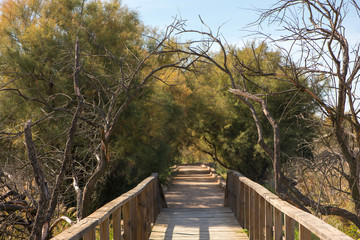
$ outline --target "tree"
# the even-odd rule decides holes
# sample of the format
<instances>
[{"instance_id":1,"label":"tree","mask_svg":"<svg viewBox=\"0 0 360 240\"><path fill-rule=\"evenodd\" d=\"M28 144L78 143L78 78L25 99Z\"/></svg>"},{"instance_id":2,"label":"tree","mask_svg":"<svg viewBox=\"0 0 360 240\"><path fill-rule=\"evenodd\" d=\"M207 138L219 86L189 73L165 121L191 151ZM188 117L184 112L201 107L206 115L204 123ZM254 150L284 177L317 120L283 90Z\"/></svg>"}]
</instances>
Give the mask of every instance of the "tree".
<instances>
[{"instance_id":1,"label":"tree","mask_svg":"<svg viewBox=\"0 0 360 240\"><path fill-rule=\"evenodd\" d=\"M261 181L267 180L271 172L271 163L268 158L260 148L256 146L257 142L257 132L251 114L245 105L239 103L237 99L232 94L227 91L229 85L227 75L213 65L199 63L196 67L196 76L189 74L187 79L189 95L187 97L186 103L190 117L188 124L189 133L193 136L194 143L200 151L207 153L215 161L228 168L239 170L254 180ZM303 114L311 114L313 105L308 103L301 95L295 96L290 93L269 96L267 100L271 109L277 118L281 118L282 126L281 130L287 143L281 150L288 155L296 153L298 156L304 153L298 149L297 137L294 137L296 131L291 131L289 127L294 121L296 115ZM248 87L260 94L262 90L257 86L262 85L265 89L265 85L271 92L279 92L287 87L281 82L275 83L264 83L263 79L258 78L252 80L254 84ZM245 61L251 62L253 58L251 44L243 49L239 49L231 48L234 54ZM256 48L256 52L261 52L265 55L273 54L263 45ZM260 116L260 120L266 131L271 131L264 118ZM221 53L212 53L212 57L221 63L222 56ZM230 67L236 62L235 58L228 57ZM265 142L273 141L267 136L265 136ZM272 61L279 61L275 53ZM238 72L233 67L231 71ZM258 105L254 107L259 111ZM294 115L289 114L292 110ZM286 110L287 115L283 114Z\"/></svg>"},{"instance_id":2,"label":"tree","mask_svg":"<svg viewBox=\"0 0 360 240\"><path fill-rule=\"evenodd\" d=\"M335 29L342 20L341 16L342 6L316 1L280 1L280 7L265 13L262 17L272 16L277 20L281 20L289 24L285 29L290 29L290 35L285 40L301 41L300 46L304 46L303 56L307 57L304 63L308 64L312 61L313 65L303 67L288 58L291 54L281 57L281 61L272 61L272 57L256 52L254 48L248 49L254 53L252 60L249 62L239 57L224 44L219 34L211 31L202 31L179 29L181 33L196 33L201 35L201 44L197 41L188 47L185 51L207 63L213 65L226 74L232 87L230 91L236 95L240 101L246 105L250 111L257 129L258 143L267 155L272 159L274 174L274 181L275 191L283 198L295 204L308 212L307 207L322 214L342 216L360 227L360 223L357 215L348 210L329 204L323 204L300 192L296 187L296 181L290 179L288 174L283 172L281 156L283 156L280 145L282 140L287 141L280 134L280 128L281 124L274 114L274 110L269 109L269 97L274 94L285 93L300 94L310 102L316 102L324 113L332 119L336 135L341 149L346 150L344 155L358 156L352 147L356 140L357 118L354 106L349 108L350 112L349 117L345 112L345 106L330 107L330 103L324 101L322 93L329 79L339 85L335 88L338 92L338 102L343 104L347 102L355 103L354 92L348 92L358 79L358 63L357 58L350 63L349 58L348 46L341 34L342 27L339 27L339 33L335 32L331 34L325 29L317 30L318 26L323 26L322 19L334 19L327 25ZM297 25L291 25L294 18L279 14L293 6L297 6L301 9L305 9L303 3L313 10L325 15L315 19L313 12L301 14L299 16L310 16L310 24L314 24L311 29L308 25L297 31ZM351 174L357 173L357 165L349 159L349 165L350 173L343 172L343 176L349 180L349 186L353 186L352 193L356 205L357 188L358 184L354 184L355 179ZM346 55L343 59L335 61L333 65L328 62L324 66L339 66L335 71L320 69L321 59L328 60L337 56L342 56ZM263 85L279 82L284 82L285 88L279 92L272 92ZM264 131L266 125L259 120L261 115L265 116L271 126L272 133ZM213 45L217 45L221 53L221 58L214 58L210 50ZM347 135L343 124L345 120L351 125L353 134ZM266 134L272 134L273 142L266 141ZM339 80L334 81L334 76L343 79L348 75L348 79L343 81ZM263 80L257 85L254 79L259 78ZM294 24L307 23L305 21L295 21ZM352 1L353 6L359 11L358 6ZM257 104L262 108L259 112L256 108ZM354 69L355 72L348 73L348 69ZM322 32L319 36L314 34L318 31ZM260 94L256 90L255 85L260 89ZM331 9L338 10L333 15ZM354 141L349 142L352 136ZM312 44L306 45L313 40ZM321 40L326 42L320 44ZM313 48L311 52L308 48Z\"/></svg>"},{"instance_id":3,"label":"tree","mask_svg":"<svg viewBox=\"0 0 360 240\"><path fill-rule=\"evenodd\" d=\"M0 25L1 37L0 55L1 71L2 116L8 116L2 120L2 139L6 144L15 146L9 153L12 160L29 158L32 168L29 172L34 175L38 191L30 197L34 200L29 204L37 209L36 217L26 224L31 228L30 239L46 239L50 235L52 217L59 202L59 196L68 188L63 184L71 179L76 193L77 216L78 220L88 215L97 181L106 173L111 160L110 146L114 137L114 130L119 127L121 117L132 102L144 93L149 83L161 78L160 73L167 69L186 68L185 59L180 56L159 56L160 50L166 47L174 28L170 27L157 39L144 37L145 29L138 19L136 13L121 6L119 2L103 3L95 1L86 2L80 1L9 1L2 2ZM28 157L23 154L16 137L24 135ZM152 45L146 45L151 39ZM11 105L17 103L16 109Z\"/></svg>"},{"instance_id":4,"label":"tree","mask_svg":"<svg viewBox=\"0 0 360 240\"><path fill-rule=\"evenodd\" d=\"M298 90L306 93L316 101L324 117L331 123L325 128L329 131L319 138L325 139L331 136L336 143L329 146L329 152L341 152L339 156L341 160L334 167L347 182L350 189L350 195L353 201L355 214L351 214L335 206L325 204L319 207L321 214L332 214L341 216L353 222L360 229L360 223L359 219L360 207L359 182L359 152L360 143L358 111L358 96L356 88L358 82L360 66L359 55L360 43L350 43L347 33L346 17L351 15L358 20L360 9L356 1L317 1L308 0L304 1L281 1L272 9L264 12L259 19L260 24L268 20L272 23L276 22L281 24L286 33L279 39L272 39L280 47L285 57L285 65L280 73L274 75L274 78L282 76ZM293 46L286 49L280 45L285 42ZM303 78L308 79L309 85L305 85L299 80ZM318 91L325 88L327 90L325 95ZM307 205L314 205L314 202L307 201ZM345 166L341 165L343 161L346 162ZM297 19L293 16L302 16ZM298 194L299 199L303 198Z\"/></svg>"},{"instance_id":5,"label":"tree","mask_svg":"<svg viewBox=\"0 0 360 240\"><path fill-rule=\"evenodd\" d=\"M161 81L155 82L147 87L145 91L129 106L116 127L112 140L112 161L108 172L97 187L95 199L97 199L95 208L99 207L118 196L119 193L128 191L153 172L158 172L161 181L166 181L169 173L169 168L177 163L177 159L180 154L180 150L189 140L184 122L186 121L186 106L179 104L176 97L178 91L177 85L182 74L177 74L175 70L169 70L162 73Z\"/></svg>"},{"instance_id":6,"label":"tree","mask_svg":"<svg viewBox=\"0 0 360 240\"><path fill-rule=\"evenodd\" d=\"M239 100L249 109L255 124L257 130L258 142L263 150L272 160L274 175L274 183L275 191L279 193L284 192L281 181L283 175L281 171L280 129L278 122L285 113L281 111L280 119L275 119L273 113L269 111L269 106L267 98L281 94L285 95L300 92L296 89L277 92L280 88L274 88L276 84L269 81L265 78L257 78L254 74L254 70L265 68L274 71L280 71L281 57L278 53L274 53L263 51L267 47L261 46L257 49L251 47L244 51L246 56L246 51L252 53L250 57L245 58L235 49L223 44L219 33L213 33L210 28L206 31L189 30L182 28L178 31L182 34L192 33L199 34L202 40L192 42L182 49L180 51L193 56L198 59L198 62L211 65L218 69L228 79L228 83L234 90L230 90L237 95ZM264 127L257 110L261 111L272 129L273 141L267 141L264 131ZM303 108L299 104L298 114L305 113L310 116L312 112L310 109ZM218 55L214 55L211 50L214 45L217 45L220 50ZM291 101L297 98L289 98L288 106L295 106L298 100ZM304 98L299 94L294 94L304 100L303 103L311 103L311 100ZM252 101L260 104L260 108L256 108ZM194 69L199 69L198 65L194 65ZM286 106L283 110L288 110ZM260 93L262 97L257 96ZM179 51L174 49L172 51Z\"/></svg>"}]
</instances>

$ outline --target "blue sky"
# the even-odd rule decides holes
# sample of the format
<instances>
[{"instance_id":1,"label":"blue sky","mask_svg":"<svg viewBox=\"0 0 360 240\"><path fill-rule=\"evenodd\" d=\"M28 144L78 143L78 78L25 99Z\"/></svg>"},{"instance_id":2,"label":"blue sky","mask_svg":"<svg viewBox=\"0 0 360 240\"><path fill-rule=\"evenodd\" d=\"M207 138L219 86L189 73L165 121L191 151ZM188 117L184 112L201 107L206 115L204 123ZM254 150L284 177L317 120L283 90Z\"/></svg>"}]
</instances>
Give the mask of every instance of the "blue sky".
<instances>
[{"instance_id":1,"label":"blue sky","mask_svg":"<svg viewBox=\"0 0 360 240\"><path fill-rule=\"evenodd\" d=\"M173 19L177 16L187 20L187 27L194 29L201 29L202 27L198 16L200 15L204 22L214 30L215 30L222 25L221 32L229 43L236 44L243 42L244 37L250 34L243 30L248 24L257 20L259 14L253 9L258 8L270 8L275 1L267 0L240 1L232 0L146 0L123 0L123 4L127 5L131 9L137 10L141 18L146 25L156 26L160 28L160 29L172 23Z\"/></svg>"},{"instance_id":2,"label":"blue sky","mask_svg":"<svg viewBox=\"0 0 360 240\"><path fill-rule=\"evenodd\" d=\"M172 23L176 16L187 20L187 25L189 29L194 29L201 30L205 28L201 26L198 16L200 15L207 25L215 30L222 25L221 29L221 33L228 43L242 47L247 42L254 40L255 36L250 36L249 30L259 30L256 26L250 29L246 27L251 23L257 20L259 16L259 12L254 9L269 9L279 0L199 0L122 0L122 3L126 5L130 8L138 12L142 21L147 25L155 26L161 29ZM346 35L350 45L353 46L360 42L360 23L359 18L354 11L348 13L344 23ZM280 36L281 32L277 30L282 26L269 26L263 25L261 31L267 34L271 34L275 38ZM283 48L288 49L291 43L279 43ZM198 39L200 37L191 36L189 38Z\"/></svg>"},{"instance_id":3,"label":"blue sky","mask_svg":"<svg viewBox=\"0 0 360 240\"><path fill-rule=\"evenodd\" d=\"M231 44L242 46L244 42L254 40L253 36L249 37L250 32L245 29L247 25L257 20L259 13L254 9L267 9L277 2L277 0L201 0L123 0L122 2L131 9L135 10L139 13L140 17L145 24L158 27L161 29L173 22L174 17L180 17L186 19L188 28L201 30L202 27L198 17L200 15L207 25L215 30L222 25L221 32L227 41ZM360 40L359 18L355 18L354 14L349 14L346 28L347 36L351 44ZM274 37L280 35L276 30L279 26L265 26L262 30L267 33L271 33ZM260 30L257 28L251 28L250 30Z\"/></svg>"}]
</instances>

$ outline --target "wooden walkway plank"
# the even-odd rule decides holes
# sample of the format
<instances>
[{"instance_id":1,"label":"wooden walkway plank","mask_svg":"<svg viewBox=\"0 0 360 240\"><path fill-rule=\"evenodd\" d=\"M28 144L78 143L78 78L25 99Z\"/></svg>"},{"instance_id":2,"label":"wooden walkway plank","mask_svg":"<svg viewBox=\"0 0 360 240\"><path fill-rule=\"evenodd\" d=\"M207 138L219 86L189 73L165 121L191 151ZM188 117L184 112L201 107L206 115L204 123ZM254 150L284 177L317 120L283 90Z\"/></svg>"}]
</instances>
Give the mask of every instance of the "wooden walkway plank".
<instances>
[{"instance_id":1,"label":"wooden walkway plank","mask_svg":"<svg viewBox=\"0 0 360 240\"><path fill-rule=\"evenodd\" d=\"M212 177L207 169L203 167L194 165L187 166L179 166L179 174L174 179L172 184L169 188L165 195L168 205L168 209L163 209L158 217L151 234L150 239L156 240L161 239L177 240L196 239L204 240L215 239L223 240L226 239L233 239L248 240L248 236L244 231L239 224L230 208L223 206L224 192L218 185L214 177Z\"/></svg>"}]
</instances>

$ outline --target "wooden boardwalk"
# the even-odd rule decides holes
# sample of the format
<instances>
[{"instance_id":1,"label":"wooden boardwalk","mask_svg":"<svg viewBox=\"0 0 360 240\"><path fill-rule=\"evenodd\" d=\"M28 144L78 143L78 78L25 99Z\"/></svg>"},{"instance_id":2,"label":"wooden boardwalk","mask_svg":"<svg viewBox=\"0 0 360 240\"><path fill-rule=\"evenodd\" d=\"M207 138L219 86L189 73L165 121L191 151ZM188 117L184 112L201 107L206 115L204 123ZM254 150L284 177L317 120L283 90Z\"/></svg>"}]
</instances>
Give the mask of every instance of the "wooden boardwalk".
<instances>
[{"instance_id":1,"label":"wooden boardwalk","mask_svg":"<svg viewBox=\"0 0 360 240\"><path fill-rule=\"evenodd\" d=\"M179 239L183 240L196 239L206 240L211 239L225 240L232 239L248 240L247 236L236 220L232 212L237 212L238 221L244 223L248 230L251 239L294 239L297 230L299 238L305 240L310 239L313 233L321 239L338 240L350 240L350 237L315 216L301 210L284 201L260 185L248 179L240 173L232 170L228 171L227 176L226 195L220 188L207 169L197 166L180 166L180 173L174 180L173 184L166 193L169 208L162 209L166 206L157 174L153 174L145 179L134 188L118 197L68 229L53 238L60 240L91 240L98 239L97 232L99 232L100 240L108 240L110 236L110 231L112 227L114 239L118 240L123 239L146 240L151 233L150 239ZM224 196L229 207L223 207Z\"/></svg>"},{"instance_id":2,"label":"wooden boardwalk","mask_svg":"<svg viewBox=\"0 0 360 240\"><path fill-rule=\"evenodd\" d=\"M224 193L215 180L209 173L207 169L201 166L189 165L189 166L179 166L179 173L174 179L172 184L169 188L165 195L168 205L168 209L163 209L155 223L150 238L155 240L162 239L170 240L185 239L199 239L203 240L210 239L237 239L244 240L248 238L236 220L230 208L223 207Z\"/></svg>"}]
</instances>

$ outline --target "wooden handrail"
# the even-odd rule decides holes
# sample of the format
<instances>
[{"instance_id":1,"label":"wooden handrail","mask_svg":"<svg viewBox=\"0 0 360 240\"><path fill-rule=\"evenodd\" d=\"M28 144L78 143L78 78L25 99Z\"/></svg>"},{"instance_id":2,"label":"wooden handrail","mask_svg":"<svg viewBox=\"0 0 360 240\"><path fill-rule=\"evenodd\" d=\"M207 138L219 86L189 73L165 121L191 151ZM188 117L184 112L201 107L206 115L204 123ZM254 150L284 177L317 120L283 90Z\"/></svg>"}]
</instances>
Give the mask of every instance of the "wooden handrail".
<instances>
[{"instance_id":1,"label":"wooden handrail","mask_svg":"<svg viewBox=\"0 0 360 240\"><path fill-rule=\"evenodd\" d=\"M163 192L158 178L158 174L154 173L149 177L144 180L133 189L123 194L119 197L108 203L87 217L83 219L78 223L51 239L56 240L77 240L82 238L85 240L95 240L96 229L99 225L100 240L109 240L109 230L110 222L112 222L114 240L127 239L141 240L149 238L151 231L152 223L153 225L161 209L167 207Z\"/></svg>"},{"instance_id":2,"label":"wooden handrail","mask_svg":"<svg viewBox=\"0 0 360 240\"><path fill-rule=\"evenodd\" d=\"M255 239L278 240L282 239L291 240L295 238L295 222L299 223L299 240L306 240L311 239L311 233L315 234L321 239L348 240L352 238L313 215L302 210L281 199L277 196L269 191L259 184L255 183L238 172L230 170L227 174L227 179L225 193L224 205L230 207L241 225L249 231L250 240Z\"/></svg>"}]
</instances>

